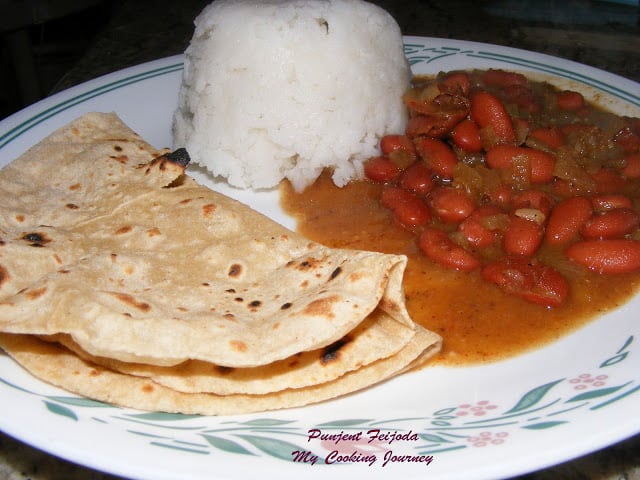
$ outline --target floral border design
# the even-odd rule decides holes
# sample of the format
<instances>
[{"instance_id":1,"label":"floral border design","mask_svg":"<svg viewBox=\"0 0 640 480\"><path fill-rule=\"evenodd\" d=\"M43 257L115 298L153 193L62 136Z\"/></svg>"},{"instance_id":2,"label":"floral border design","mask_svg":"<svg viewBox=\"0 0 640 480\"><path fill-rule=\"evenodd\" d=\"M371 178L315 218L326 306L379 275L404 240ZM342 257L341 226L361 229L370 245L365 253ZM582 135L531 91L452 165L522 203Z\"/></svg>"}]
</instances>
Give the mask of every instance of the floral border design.
<instances>
[{"instance_id":1,"label":"floral border design","mask_svg":"<svg viewBox=\"0 0 640 480\"><path fill-rule=\"evenodd\" d=\"M100 402L75 396L57 396L45 395L25 389L0 377L0 382L21 392L40 397L44 407L51 413L76 422L91 420L102 424L115 423L123 425L130 434L146 438L150 446L177 450L193 454L208 455L215 451L238 455L266 456L290 462L294 451L305 452L309 430L314 428L329 432L356 432L376 429L386 432L414 432L419 440L412 445L414 455L430 455L470 448L498 446L507 443L516 429L531 431L545 430L566 424L571 421L569 414L577 410L599 410L640 391L640 380L632 379L620 384L610 384L609 369L629 360L635 339L631 334L619 349L602 361L591 371L549 381L526 391L514 405L506 408L490 400L484 400L443 407L424 417L381 419L338 419L311 426L302 425L300 421L265 417L242 421L220 418L212 426L211 417L178 414L133 412ZM86 411L97 408L110 410L106 415L86 415Z\"/></svg>"}]
</instances>

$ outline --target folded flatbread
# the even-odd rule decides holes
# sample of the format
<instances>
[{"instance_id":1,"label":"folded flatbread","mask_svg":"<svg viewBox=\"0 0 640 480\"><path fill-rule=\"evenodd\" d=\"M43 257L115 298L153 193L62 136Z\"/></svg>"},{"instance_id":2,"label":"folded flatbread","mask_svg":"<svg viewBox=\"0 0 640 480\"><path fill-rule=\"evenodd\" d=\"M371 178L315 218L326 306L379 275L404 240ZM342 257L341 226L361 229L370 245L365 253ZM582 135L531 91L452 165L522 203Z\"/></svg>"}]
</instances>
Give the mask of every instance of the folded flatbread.
<instances>
[{"instance_id":1,"label":"folded flatbread","mask_svg":"<svg viewBox=\"0 0 640 480\"><path fill-rule=\"evenodd\" d=\"M438 352L441 338L416 326L406 311L402 286L406 257L361 251L332 249L308 240L238 202L198 184L184 172L189 158L185 151L155 150L113 114L91 113L58 130L0 171L0 329L3 347L35 374L75 392L104 399L99 386L77 387L78 377L66 378L67 365L99 370L118 381L154 386L156 392L171 391L173 396L203 394L196 403L229 395L268 396L287 391L287 401L274 401L275 408L316 400L300 392L324 385L325 399L330 392L345 393L397 373L418 358ZM189 411L222 412L227 408L197 406ZM144 400L137 407L154 409L163 402ZM139 401L127 397L113 402L133 406ZM60 375L38 361L58 365ZM360 381L346 381L358 373ZM184 411L176 403L170 411Z\"/></svg>"},{"instance_id":2,"label":"folded flatbread","mask_svg":"<svg viewBox=\"0 0 640 480\"><path fill-rule=\"evenodd\" d=\"M188 360L176 366L162 366L125 362L109 358L90 355L81 348L67 335L55 335L47 339L57 341L83 359L119 372L148 378L162 385L187 393L204 392L226 395L237 393L262 394L292 388L300 388L331 381L350 371L358 369L375 361L395 354L405 346L414 336L415 332L397 328L396 322L378 308L344 337L336 342L319 349L301 352L287 358L256 367L244 368L236 368L224 367L200 360Z\"/></svg>"},{"instance_id":3,"label":"folded flatbread","mask_svg":"<svg viewBox=\"0 0 640 480\"><path fill-rule=\"evenodd\" d=\"M143 377L123 374L85 361L57 343L53 343L28 335L0 334L0 347L4 349L18 362L35 376L71 392L111 404L143 410L206 415L232 415L296 407L316 403L364 389L400 373L409 365L419 365L438 352L439 346L432 333L418 326L415 337L396 355L375 362L333 381L296 389L287 389L263 395L238 394L220 395L209 393L184 393L158 384Z\"/></svg>"}]
</instances>

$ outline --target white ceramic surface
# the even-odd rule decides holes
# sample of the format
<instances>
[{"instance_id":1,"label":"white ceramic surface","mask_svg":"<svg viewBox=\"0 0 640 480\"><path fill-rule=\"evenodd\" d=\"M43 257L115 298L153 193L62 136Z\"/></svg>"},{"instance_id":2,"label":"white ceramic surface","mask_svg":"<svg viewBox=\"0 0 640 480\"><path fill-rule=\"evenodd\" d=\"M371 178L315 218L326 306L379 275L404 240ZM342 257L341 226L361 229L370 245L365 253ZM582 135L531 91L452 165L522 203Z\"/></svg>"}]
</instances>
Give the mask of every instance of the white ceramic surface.
<instances>
[{"instance_id":1,"label":"white ceramic surface","mask_svg":"<svg viewBox=\"0 0 640 480\"><path fill-rule=\"evenodd\" d=\"M345 398L303 408L231 417L206 417L145 413L81 399L34 379L5 355L0 353L0 429L40 449L87 466L134 479L231 479L278 475L280 479L373 478L496 478L512 476L552 465L601 448L640 432L640 325L637 320L640 304L639 296L621 308L594 320L583 328L544 348L501 362L468 368L429 367ZM171 146L170 127L182 70L182 56L174 56L107 75L52 96L0 122L0 165L6 164L60 126L89 111L113 111L156 147ZM570 88L576 88L619 113L640 116L640 84L596 69L557 58L503 47L444 39L405 37L405 51L416 74L461 69L494 67L522 71ZM203 171L192 170L192 174L205 183L248 204L291 228L295 224L279 210L277 192L255 193L236 190L210 179ZM337 441L340 434L361 438L359 442Z\"/></svg>"}]
</instances>

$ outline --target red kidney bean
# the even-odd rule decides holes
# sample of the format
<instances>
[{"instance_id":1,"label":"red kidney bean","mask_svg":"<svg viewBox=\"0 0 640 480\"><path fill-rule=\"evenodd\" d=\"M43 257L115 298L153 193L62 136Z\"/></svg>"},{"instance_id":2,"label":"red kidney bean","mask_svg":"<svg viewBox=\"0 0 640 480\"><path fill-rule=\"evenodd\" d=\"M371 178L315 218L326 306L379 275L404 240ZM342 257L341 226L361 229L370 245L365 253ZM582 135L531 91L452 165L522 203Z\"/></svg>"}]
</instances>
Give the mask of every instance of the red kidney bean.
<instances>
[{"instance_id":1,"label":"red kidney bean","mask_svg":"<svg viewBox=\"0 0 640 480\"><path fill-rule=\"evenodd\" d=\"M625 166L622 170L622 174L626 177L632 179L636 179L640 178L640 153L636 153L634 154L630 154L624 157L625 162Z\"/></svg>"},{"instance_id":2,"label":"red kidney bean","mask_svg":"<svg viewBox=\"0 0 640 480\"><path fill-rule=\"evenodd\" d=\"M590 240L580 241L573 244L566 250L567 257L573 261L601 274L618 274L634 272L640 269L640 241L625 239L607 239L605 240Z\"/></svg>"},{"instance_id":3,"label":"red kidney bean","mask_svg":"<svg viewBox=\"0 0 640 480\"><path fill-rule=\"evenodd\" d=\"M410 138L405 135L390 134L382 137L380 141L380 147L383 154L388 155L395 151L400 150L414 157L415 159L416 153L415 146Z\"/></svg>"},{"instance_id":4,"label":"red kidney bean","mask_svg":"<svg viewBox=\"0 0 640 480\"><path fill-rule=\"evenodd\" d=\"M536 222L513 214L509 216L509 223L507 229L504 233L503 240L503 248L506 253L511 255L532 256L541 245L543 237L543 228Z\"/></svg>"},{"instance_id":5,"label":"red kidney bean","mask_svg":"<svg viewBox=\"0 0 640 480\"><path fill-rule=\"evenodd\" d=\"M483 146L479 129L475 122L469 119L465 119L456 125L451 132L451 138L454 144L461 149L467 152L472 153L480 152Z\"/></svg>"},{"instance_id":6,"label":"red kidney bean","mask_svg":"<svg viewBox=\"0 0 640 480\"><path fill-rule=\"evenodd\" d=\"M477 248L485 248L495 243L498 237L496 232L497 228L490 228L487 225L489 217L503 215L502 210L493 205L485 205L479 207L468 217L459 224L458 229L469 244Z\"/></svg>"},{"instance_id":7,"label":"red kidney bean","mask_svg":"<svg viewBox=\"0 0 640 480\"><path fill-rule=\"evenodd\" d=\"M424 201L413 194L400 188L388 186L383 189L381 196L381 204L392 212L395 219L404 226L410 228L425 225L431 220L431 213Z\"/></svg>"},{"instance_id":8,"label":"red kidney bean","mask_svg":"<svg viewBox=\"0 0 640 480\"><path fill-rule=\"evenodd\" d=\"M420 137L415 140L416 150L420 156L427 164L436 175L445 178L452 178L455 167L458 161L451 147L439 139L428 137Z\"/></svg>"},{"instance_id":9,"label":"red kidney bean","mask_svg":"<svg viewBox=\"0 0 640 480\"><path fill-rule=\"evenodd\" d=\"M573 111L578 110L585 107L585 100L583 96L578 92L572 91L565 91L557 93L557 102L560 109Z\"/></svg>"},{"instance_id":10,"label":"red kidney bean","mask_svg":"<svg viewBox=\"0 0 640 480\"><path fill-rule=\"evenodd\" d=\"M451 187L436 187L430 194L430 204L436 215L439 219L446 223L458 223L465 219L477 208L475 203L464 190Z\"/></svg>"},{"instance_id":11,"label":"red kidney bean","mask_svg":"<svg viewBox=\"0 0 640 480\"><path fill-rule=\"evenodd\" d=\"M569 293L569 285L565 277L551 267L540 263L533 259L522 257L505 257L497 261L492 262L484 266L481 273L483 280L496 284L508 293L512 294L531 302L547 307L558 307L564 303Z\"/></svg>"},{"instance_id":12,"label":"red kidney bean","mask_svg":"<svg viewBox=\"0 0 640 480\"><path fill-rule=\"evenodd\" d=\"M409 201L414 195L404 189L393 186L385 186L382 190L380 197L380 202L382 206L392 211L396 209L400 205L404 202Z\"/></svg>"},{"instance_id":13,"label":"red kidney bean","mask_svg":"<svg viewBox=\"0 0 640 480\"><path fill-rule=\"evenodd\" d=\"M633 206L632 200L627 195L611 193L612 194L601 194L592 196L591 200L594 210L600 212L608 211L617 208L632 208Z\"/></svg>"},{"instance_id":14,"label":"red kidney bean","mask_svg":"<svg viewBox=\"0 0 640 480\"><path fill-rule=\"evenodd\" d=\"M510 204L513 197L513 192L511 187L507 185L499 185L495 190L490 193L490 197L492 201L503 208L507 208Z\"/></svg>"},{"instance_id":15,"label":"red kidney bean","mask_svg":"<svg viewBox=\"0 0 640 480\"><path fill-rule=\"evenodd\" d=\"M420 195L424 195L431 191L434 187L433 174L432 172L423 161L417 161L403 172L400 177L399 186L407 190L410 190Z\"/></svg>"},{"instance_id":16,"label":"red kidney bean","mask_svg":"<svg viewBox=\"0 0 640 480\"><path fill-rule=\"evenodd\" d=\"M617 132L614 137L614 141L623 148L624 151L629 153L638 152L640 149L640 121L636 118L624 118L629 123Z\"/></svg>"},{"instance_id":17,"label":"red kidney bean","mask_svg":"<svg viewBox=\"0 0 640 480\"><path fill-rule=\"evenodd\" d=\"M596 184L597 193L615 193L620 191L625 186L625 181L623 177L615 171L606 168L602 168L591 175Z\"/></svg>"},{"instance_id":18,"label":"red kidney bean","mask_svg":"<svg viewBox=\"0 0 640 480\"><path fill-rule=\"evenodd\" d=\"M599 214L593 216L581 227L580 232L582 236L588 239L603 238L616 238L621 237L630 233L638 227L640 223L640 216L635 210L628 208L618 208Z\"/></svg>"},{"instance_id":19,"label":"red kidney bean","mask_svg":"<svg viewBox=\"0 0 640 480\"><path fill-rule=\"evenodd\" d=\"M400 172L400 170L396 164L386 157L382 156L369 158L364 164L364 173L366 177L373 181L382 183L391 181L397 177Z\"/></svg>"},{"instance_id":20,"label":"red kidney bean","mask_svg":"<svg viewBox=\"0 0 640 480\"><path fill-rule=\"evenodd\" d=\"M470 112L471 117L481 129L487 128L491 128L496 137L499 144L513 144L515 141L515 134L512 121L503 103L494 95L486 91L480 90L471 97Z\"/></svg>"},{"instance_id":21,"label":"red kidney bean","mask_svg":"<svg viewBox=\"0 0 640 480\"><path fill-rule=\"evenodd\" d=\"M523 74L497 69L489 69L482 73L481 78L484 83L488 85L502 87L514 85L518 85L525 86L528 82L527 78Z\"/></svg>"},{"instance_id":22,"label":"red kidney bean","mask_svg":"<svg viewBox=\"0 0 640 480\"><path fill-rule=\"evenodd\" d=\"M545 241L550 244L560 244L568 242L576 238L582 226L591 216L593 211L591 201L585 197L579 196L565 199L559 202L553 209L550 215L546 226Z\"/></svg>"},{"instance_id":23,"label":"red kidney bean","mask_svg":"<svg viewBox=\"0 0 640 480\"><path fill-rule=\"evenodd\" d=\"M538 128L533 130L529 133L529 137L544 143L548 146L555 149L559 148L565 144L565 137L563 133L559 128L555 127L550 127L546 128Z\"/></svg>"},{"instance_id":24,"label":"red kidney bean","mask_svg":"<svg viewBox=\"0 0 640 480\"><path fill-rule=\"evenodd\" d=\"M454 72L456 73L451 73L440 79L438 83L440 91L444 93L468 95L471 87L471 82L468 74L461 72Z\"/></svg>"},{"instance_id":25,"label":"red kidney bean","mask_svg":"<svg viewBox=\"0 0 640 480\"><path fill-rule=\"evenodd\" d=\"M428 257L435 262L449 268L457 269L463 271L470 271L480 267L481 263L475 256L461 246L454 243L444 231L433 228L426 228L421 234L418 241L418 245L421 251Z\"/></svg>"},{"instance_id":26,"label":"red kidney bean","mask_svg":"<svg viewBox=\"0 0 640 480\"><path fill-rule=\"evenodd\" d=\"M538 102L534 93L529 87L525 85L514 84L502 87L501 91L501 95L505 100L507 102L516 105L521 109L525 110L532 113L538 113L541 109L541 104Z\"/></svg>"},{"instance_id":27,"label":"red kidney bean","mask_svg":"<svg viewBox=\"0 0 640 480\"><path fill-rule=\"evenodd\" d=\"M469 100L464 95L440 94L426 102L422 100L405 100L405 103L413 113L410 117L405 130L405 134L411 138L422 136L437 138L441 137L449 133L456 124L467 116L469 109Z\"/></svg>"},{"instance_id":28,"label":"red kidney bean","mask_svg":"<svg viewBox=\"0 0 640 480\"><path fill-rule=\"evenodd\" d=\"M510 145L499 145L488 150L486 154L486 161L490 168L503 169L510 169L512 168L515 157L522 156L527 158L530 166L530 179L531 183L547 183L553 179L553 173L555 165L555 158L550 154L541 150L526 147L522 147Z\"/></svg>"}]
</instances>

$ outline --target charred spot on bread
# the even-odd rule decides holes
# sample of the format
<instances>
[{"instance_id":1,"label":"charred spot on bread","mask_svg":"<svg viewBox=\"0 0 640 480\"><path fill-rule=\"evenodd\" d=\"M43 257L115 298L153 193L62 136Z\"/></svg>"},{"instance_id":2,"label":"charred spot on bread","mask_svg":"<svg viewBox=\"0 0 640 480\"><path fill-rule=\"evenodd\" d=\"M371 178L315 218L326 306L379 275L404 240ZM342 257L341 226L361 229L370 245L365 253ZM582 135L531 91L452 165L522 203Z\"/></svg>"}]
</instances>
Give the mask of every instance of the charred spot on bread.
<instances>
[{"instance_id":1,"label":"charred spot on bread","mask_svg":"<svg viewBox=\"0 0 640 480\"><path fill-rule=\"evenodd\" d=\"M38 247L42 247L53 240L49 239L44 233L38 232L31 232L29 233L24 233L21 237L22 240L29 242L31 246Z\"/></svg>"},{"instance_id":2,"label":"charred spot on bread","mask_svg":"<svg viewBox=\"0 0 640 480\"><path fill-rule=\"evenodd\" d=\"M174 163L183 167L186 167L189 163L191 159L186 149L184 148L178 148L172 152L164 155L168 160Z\"/></svg>"},{"instance_id":3,"label":"charred spot on bread","mask_svg":"<svg viewBox=\"0 0 640 480\"><path fill-rule=\"evenodd\" d=\"M342 350L344 346L348 344L351 340L350 336L345 336L345 337L327 346L322 350L321 361L322 365L326 365L338 359Z\"/></svg>"}]
</instances>

